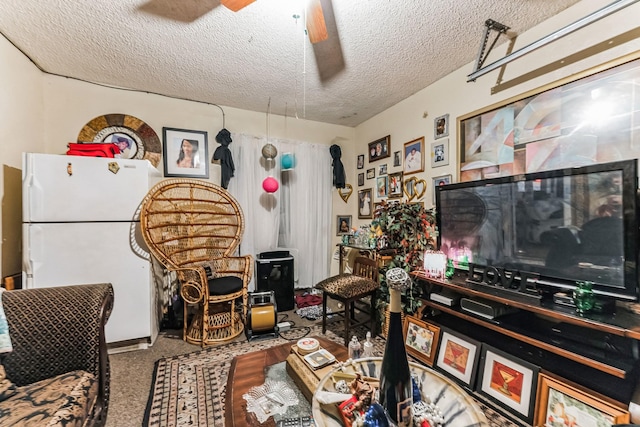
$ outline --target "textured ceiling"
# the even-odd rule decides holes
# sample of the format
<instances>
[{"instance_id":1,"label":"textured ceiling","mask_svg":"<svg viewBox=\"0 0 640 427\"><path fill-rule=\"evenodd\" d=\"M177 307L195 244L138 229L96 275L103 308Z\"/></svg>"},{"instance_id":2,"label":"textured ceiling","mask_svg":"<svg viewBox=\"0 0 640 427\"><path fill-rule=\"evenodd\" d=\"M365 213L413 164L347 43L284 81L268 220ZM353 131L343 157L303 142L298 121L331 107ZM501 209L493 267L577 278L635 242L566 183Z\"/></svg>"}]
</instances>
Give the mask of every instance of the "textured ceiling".
<instances>
[{"instance_id":1,"label":"textured ceiling","mask_svg":"<svg viewBox=\"0 0 640 427\"><path fill-rule=\"evenodd\" d=\"M413 94L454 70L474 60L478 52L486 18L509 25L517 35L578 1L570 0L322 0L330 39L311 45L304 34L304 17L294 19L303 0L258 0L235 14L221 5L218 0L3 0L0 6L0 32L46 72L93 82L266 113L271 98L271 113L342 125L355 126Z\"/></svg>"}]
</instances>

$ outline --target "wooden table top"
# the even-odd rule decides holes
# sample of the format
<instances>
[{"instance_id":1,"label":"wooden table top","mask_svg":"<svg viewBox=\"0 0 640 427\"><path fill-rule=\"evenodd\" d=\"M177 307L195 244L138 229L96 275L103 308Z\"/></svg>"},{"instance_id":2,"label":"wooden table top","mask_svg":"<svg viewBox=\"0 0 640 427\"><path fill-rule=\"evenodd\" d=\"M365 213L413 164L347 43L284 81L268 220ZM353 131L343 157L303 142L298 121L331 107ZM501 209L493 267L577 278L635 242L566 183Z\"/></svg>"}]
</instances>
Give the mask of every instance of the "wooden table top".
<instances>
[{"instance_id":1,"label":"wooden table top","mask_svg":"<svg viewBox=\"0 0 640 427\"><path fill-rule=\"evenodd\" d=\"M254 414L246 412L247 403L242 396L253 387L262 385L265 380L265 367L285 361L291 350L291 346L297 342L292 342L272 347L265 350L249 353L235 357L232 361L227 382L225 404L225 426L260 426L275 427L275 422L272 416L265 423L260 424ZM348 356L348 349L342 345L321 337L315 336L321 347L326 349L330 352L339 360L346 360Z\"/></svg>"}]
</instances>

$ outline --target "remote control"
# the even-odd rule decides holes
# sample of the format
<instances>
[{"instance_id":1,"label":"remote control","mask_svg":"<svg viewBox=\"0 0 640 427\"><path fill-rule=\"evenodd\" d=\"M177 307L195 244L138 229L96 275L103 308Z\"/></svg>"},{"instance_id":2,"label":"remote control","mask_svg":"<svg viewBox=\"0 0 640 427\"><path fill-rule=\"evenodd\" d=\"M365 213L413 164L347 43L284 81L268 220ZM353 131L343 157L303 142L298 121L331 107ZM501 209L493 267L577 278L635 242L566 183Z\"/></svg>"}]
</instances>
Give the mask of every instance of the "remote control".
<instances>
[{"instance_id":1,"label":"remote control","mask_svg":"<svg viewBox=\"0 0 640 427\"><path fill-rule=\"evenodd\" d=\"M276 423L276 427L315 427L315 422L311 416L298 416L300 417L282 419Z\"/></svg>"}]
</instances>

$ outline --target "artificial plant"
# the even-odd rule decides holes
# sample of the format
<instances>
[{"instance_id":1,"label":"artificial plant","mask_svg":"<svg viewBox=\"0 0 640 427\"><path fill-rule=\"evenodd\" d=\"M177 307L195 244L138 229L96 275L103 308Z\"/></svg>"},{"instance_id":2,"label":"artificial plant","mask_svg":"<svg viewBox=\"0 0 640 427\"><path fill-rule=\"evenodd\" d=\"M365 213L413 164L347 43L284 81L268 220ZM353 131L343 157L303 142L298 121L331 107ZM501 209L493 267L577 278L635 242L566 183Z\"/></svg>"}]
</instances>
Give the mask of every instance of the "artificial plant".
<instances>
[{"instance_id":1,"label":"artificial plant","mask_svg":"<svg viewBox=\"0 0 640 427\"><path fill-rule=\"evenodd\" d=\"M379 241L378 250L391 253L392 260L380 269L380 289L376 305L379 313L384 313L389 300L389 293L386 281L386 273L390 268L399 267L409 272L419 268L423 268L423 256L425 251L436 248L437 229L435 222L435 211L431 209L425 209L422 203L403 203L399 201L384 202L376 209L372 226L376 231ZM421 290L419 286L411 286L403 296L402 305L404 314L414 314L422 304L420 300Z\"/></svg>"}]
</instances>

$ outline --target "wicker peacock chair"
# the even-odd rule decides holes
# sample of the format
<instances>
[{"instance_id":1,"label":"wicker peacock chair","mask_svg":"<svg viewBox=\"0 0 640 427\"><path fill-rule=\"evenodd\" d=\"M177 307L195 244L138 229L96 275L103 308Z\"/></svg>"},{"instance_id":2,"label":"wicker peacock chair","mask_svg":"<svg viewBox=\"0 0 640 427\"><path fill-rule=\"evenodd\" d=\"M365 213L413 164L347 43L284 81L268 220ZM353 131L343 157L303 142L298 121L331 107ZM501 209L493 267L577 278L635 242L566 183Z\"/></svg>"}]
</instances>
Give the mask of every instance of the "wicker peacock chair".
<instances>
[{"instance_id":1,"label":"wicker peacock chair","mask_svg":"<svg viewBox=\"0 0 640 427\"><path fill-rule=\"evenodd\" d=\"M242 333L247 310L248 285L251 278L253 265L251 256L233 256L241 240L244 228L244 216L238 203L226 190L209 182L192 179L169 179L160 182L149 191L141 206L141 227L144 239L150 251L168 270L176 272L180 285L180 292L185 302L184 319L184 341L204 346L230 340ZM188 304L199 305L195 315L187 326ZM242 297L242 314L235 303Z\"/></svg>"}]
</instances>

